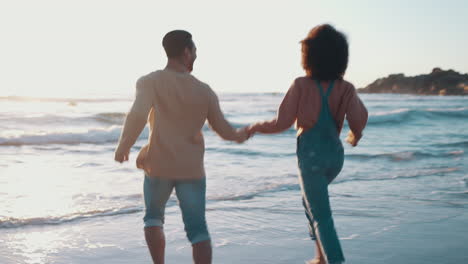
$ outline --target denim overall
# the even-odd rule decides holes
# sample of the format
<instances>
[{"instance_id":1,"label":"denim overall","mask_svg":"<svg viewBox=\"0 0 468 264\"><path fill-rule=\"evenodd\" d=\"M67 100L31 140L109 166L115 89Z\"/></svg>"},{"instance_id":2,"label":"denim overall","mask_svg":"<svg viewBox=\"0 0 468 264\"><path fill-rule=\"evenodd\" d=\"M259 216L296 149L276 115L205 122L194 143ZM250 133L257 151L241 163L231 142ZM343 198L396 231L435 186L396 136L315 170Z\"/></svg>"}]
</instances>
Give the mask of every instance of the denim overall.
<instances>
[{"instance_id":1,"label":"denim overall","mask_svg":"<svg viewBox=\"0 0 468 264\"><path fill-rule=\"evenodd\" d=\"M338 128L330 112L328 101L334 83L332 80L325 94L319 81L317 81L317 86L320 92L321 100L321 109L317 123L310 129L302 133L297 139L297 154L300 173L300 183L302 192L303 204L305 208L306 215L309 221L309 228L311 237L314 241L318 238L321 243L323 252L326 256L328 263L341 263L344 259L343 253L341 247L334 225L330 204L328 190L328 185L338 175L342 168L344 160L344 152L342 144L339 137Z\"/></svg>"}]
</instances>

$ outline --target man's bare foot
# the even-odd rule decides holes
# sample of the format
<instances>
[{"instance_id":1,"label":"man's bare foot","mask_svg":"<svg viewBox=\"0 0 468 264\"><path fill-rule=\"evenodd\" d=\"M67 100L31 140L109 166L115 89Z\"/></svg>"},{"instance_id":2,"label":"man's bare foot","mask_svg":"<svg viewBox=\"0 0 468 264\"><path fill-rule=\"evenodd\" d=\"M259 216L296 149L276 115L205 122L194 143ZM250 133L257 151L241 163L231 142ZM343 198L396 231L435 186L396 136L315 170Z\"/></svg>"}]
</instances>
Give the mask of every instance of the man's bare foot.
<instances>
[{"instance_id":1,"label":"man's bare foot","mask_svg":"<svg viewBox=\"0 0 468 264\"><path fill-rule=\"evenodd\" d=\"M326 261L324 259L318 258L314 258L314 259L307 261L306 264L326 264Z\"/></svg>"}]
</instances>

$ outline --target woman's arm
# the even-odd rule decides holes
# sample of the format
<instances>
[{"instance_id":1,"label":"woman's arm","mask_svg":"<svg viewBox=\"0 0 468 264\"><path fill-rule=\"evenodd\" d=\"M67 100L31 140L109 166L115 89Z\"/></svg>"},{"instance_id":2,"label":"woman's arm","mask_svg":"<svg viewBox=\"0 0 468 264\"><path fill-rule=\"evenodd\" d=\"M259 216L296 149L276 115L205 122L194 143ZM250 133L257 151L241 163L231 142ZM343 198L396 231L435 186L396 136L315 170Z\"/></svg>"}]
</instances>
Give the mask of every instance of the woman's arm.
<instances>
[{"instance_id":1,"label":"woman's arm","mask_svg":"<svg viewBox=\"0 0 468 264\"><path fill-rule=\"evenodd\" d=\"M254 124L249 127L248 132L250 135L257 132L262 133L269 134L278 133L288 129L293 125L297 118L298 106L299 104L300 92L299 88L296 84L296 82L294 82L289 89L282 102L278 110L278 113L276 118L270 121L261 122Z\"/></svg>"},{"instance_id":2,"label":"woman's arm","mask_svg":"<svg viewBox=\"0 0 468 264\"><path fill-rule=\"evenodd\" d=\"M361 100L357 94L356 90L353 85L349 90L347 96L349 97L347 106L346 111L346 118L350 127L350 131L346 140L349 143L353 146L356 146L362 137L362 132L367 124L368 116L368 112L366 108Z\"/></svg>"}]
</instances>

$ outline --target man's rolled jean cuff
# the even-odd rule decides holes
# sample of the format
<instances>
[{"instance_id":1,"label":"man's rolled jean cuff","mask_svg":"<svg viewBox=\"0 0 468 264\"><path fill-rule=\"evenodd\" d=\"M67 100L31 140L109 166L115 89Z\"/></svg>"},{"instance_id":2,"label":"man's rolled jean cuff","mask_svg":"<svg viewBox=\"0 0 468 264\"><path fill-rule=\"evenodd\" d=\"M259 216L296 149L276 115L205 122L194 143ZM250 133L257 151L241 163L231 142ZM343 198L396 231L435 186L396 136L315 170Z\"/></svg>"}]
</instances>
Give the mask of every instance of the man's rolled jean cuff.
<instances>
[{"instance_id":1,"label":"man's rolled jean cuff","mask_svg":"<svg viewBox=\"0 0 468 264\"><path fill-rule=\"evenodd\" d=\"M209 234L207 233L203 233L205 234L199 234L195 236L191 239L190 240L190 241L192 245L198 243L209 240L211 239Z\"/></svg>"},{"instance_id":2,"label":"man's rolled jean cuff","mask_svg":"<svg viewBox=\"0 0 468 264\"><path fill-rule=\"evenodd\" d=\"M150 227L163 227L163 221L159 219L148 219L144 221L144 226L145 228Z\"/></svg>"}]
</instances>

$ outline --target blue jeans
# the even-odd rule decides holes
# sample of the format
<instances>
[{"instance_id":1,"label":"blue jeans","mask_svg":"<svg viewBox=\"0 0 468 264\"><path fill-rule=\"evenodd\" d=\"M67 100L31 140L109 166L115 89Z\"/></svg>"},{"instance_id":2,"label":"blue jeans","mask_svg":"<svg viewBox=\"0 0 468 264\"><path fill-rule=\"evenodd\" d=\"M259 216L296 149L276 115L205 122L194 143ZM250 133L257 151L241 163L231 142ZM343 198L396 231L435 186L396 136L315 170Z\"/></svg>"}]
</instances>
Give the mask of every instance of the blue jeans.
<instances>
[{"instance_id":1,"label":"blue jeans","mask_svg":"<svg viewBox=\"0 0 468 264\"><path fill-rule=\"evenodd\" d=\"M207 227L205 218L206 188L206 178L195 180L173 180L149 177L145 175L144 184L144 188L145 214L143 219L146 227L158 226L163 227L164 221L165 206L174 188L175 188L185 227L188 240L193 244L211 239Z\"/></svg>"}]
</instances>

